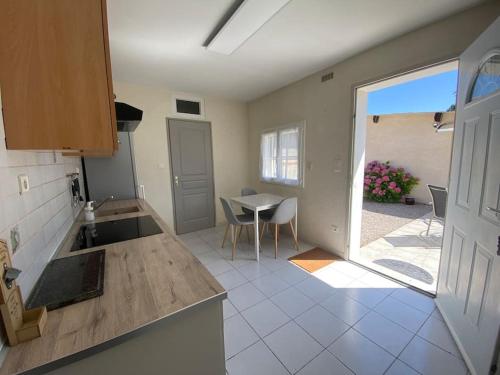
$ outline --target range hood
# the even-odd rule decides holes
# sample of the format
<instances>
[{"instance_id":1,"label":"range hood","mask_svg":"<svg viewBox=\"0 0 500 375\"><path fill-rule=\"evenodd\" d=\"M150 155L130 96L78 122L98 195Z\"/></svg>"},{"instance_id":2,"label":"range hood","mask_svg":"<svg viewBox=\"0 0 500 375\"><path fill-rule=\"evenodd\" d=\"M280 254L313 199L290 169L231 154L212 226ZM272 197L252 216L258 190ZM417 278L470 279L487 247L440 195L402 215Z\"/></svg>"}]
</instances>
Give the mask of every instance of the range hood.
<instances>
[{"instance_id":1,"label":"range hood","mask_svg":"<svg viewBox=\"0 0 500 375\"><path fill-rule=\"evenodd\" d=\"M124 132L133 132L137 127L142 119L143 111L125 103L119 102L115 102L115 106L117 125L117 130Z\"/></svg>"}]
</instances>

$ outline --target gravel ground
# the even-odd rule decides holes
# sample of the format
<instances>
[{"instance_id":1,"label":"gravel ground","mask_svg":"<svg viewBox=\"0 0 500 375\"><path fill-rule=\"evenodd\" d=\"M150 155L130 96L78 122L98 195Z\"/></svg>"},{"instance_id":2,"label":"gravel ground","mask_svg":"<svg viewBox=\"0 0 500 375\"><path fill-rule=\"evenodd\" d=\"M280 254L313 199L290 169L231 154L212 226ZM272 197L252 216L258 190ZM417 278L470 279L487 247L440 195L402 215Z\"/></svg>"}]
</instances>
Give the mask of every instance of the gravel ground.
<instances>
[{"instance_id":1,"label":"gravel ground","mask_svg":"<svg viewBox=\"0 0 500 375\"><path fill-rule=\"evenodd\" d=\"M373 241L378 239L412 221L423 216L432 211L432 206L421 204L416 204L412 206L398 203L379 203L364 200L363 204L361 236L361 247Z\"/></svg>"}]
</instances>

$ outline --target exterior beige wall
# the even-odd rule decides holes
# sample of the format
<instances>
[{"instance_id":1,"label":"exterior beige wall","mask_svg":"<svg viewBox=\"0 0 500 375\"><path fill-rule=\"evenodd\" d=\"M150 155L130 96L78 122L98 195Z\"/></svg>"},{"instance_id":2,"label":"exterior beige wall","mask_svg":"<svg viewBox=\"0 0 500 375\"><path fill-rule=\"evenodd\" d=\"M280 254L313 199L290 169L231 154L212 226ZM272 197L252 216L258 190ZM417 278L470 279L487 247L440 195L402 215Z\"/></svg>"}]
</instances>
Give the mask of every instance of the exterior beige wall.
<instances>
[{"instance_id":1,"label":"exterior beige wall","mask_svg":"<svg viewBox=\"0 0 500 375\"><path fill-rule=\"evenodd\" d=\"M349 209L350 175L350 161L353 126L353 108L354 86L458 56L500 13L500 3L496 1L474 8L400 37L348 59L326 70L317 73L249 103L251 180L257 190L299 196L299 235L305 240L316 244L341 255L345 254L347 246L347 222ZM306 120L305 151L305 187L297 189L267 184L259 182L259 138L263 129L300 120ZM321 75L334 71L334 78L321 84ZM332 230L332 225L338 227L338 231Z\"/></svg>"},{"instance_id":2,"label":"exterior beige wall","mask_svg":"<svg viewBox=\"0 0 500 375\"><path fill-rule=\"evenodd\" d=\"M452 146L453 132L449 131L437 133L433 127L434 119L434 113L412 113L381 115L377 124L373 123L373 116L367 116L367 131L365 155L365 165L372 160L377 160L382 162L389 161L396 167L402 167L420 179L419 185L415 187L411 194L419 202L428 204L431 200L426 184L430 184L447 187ZM442 123L454 123L454 112L444 113Z\"/></svg>"},{"instance_id":3,"label":"exterior beige wall","mask_svg":"<svg viewBox=\"0 0 500 375\"><path fill-rule=\"evenodd\" d=\"M171 186L171 178L166 121L167 117L173 117L171 105L173 92L167 88L158 88L138 85L121 82L114 82L114 90L118 100L129 104L143 110L143 120L133 135L134 149L138 183L145 185L146 199L172 229L174 227L173 206ZM239 194L241 188L248 184L248 125L247 104L215 97L205 97L205 120L211 122L214 165L214 172L216 207L216 219L218 223L223 222L224 218L222 210L218 201L219 196L235 196Z\"/></svg>"}]
</instances>

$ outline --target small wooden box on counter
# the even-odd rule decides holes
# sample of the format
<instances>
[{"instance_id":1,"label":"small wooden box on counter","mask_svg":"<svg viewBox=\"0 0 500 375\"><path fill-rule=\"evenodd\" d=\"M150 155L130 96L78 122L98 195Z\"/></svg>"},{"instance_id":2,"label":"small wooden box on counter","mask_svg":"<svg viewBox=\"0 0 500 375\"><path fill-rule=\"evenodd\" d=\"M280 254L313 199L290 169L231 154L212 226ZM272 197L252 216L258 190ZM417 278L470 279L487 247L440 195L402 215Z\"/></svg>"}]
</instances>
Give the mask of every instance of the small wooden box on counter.
<instances>
[{"instance_id":1,"label":"small wooden box on counter","mask_svg":"<svg viewBox=\"0 0 500 375\"><path fill-rule=\"evenodd\" d=\"M0 311L2 319L7 335L9 345L14 346L21 342L27 341L41 336L47 321L47 311L45 307L42 307L30 310L25 310L22 300L21 292L19 287L13 280L8 286L4 277L2 276L0 283ZM0 264L3 269L3 276L8 268L12 266L10 255L5 241L0 240Z\"/></svg>"}]
</instances>

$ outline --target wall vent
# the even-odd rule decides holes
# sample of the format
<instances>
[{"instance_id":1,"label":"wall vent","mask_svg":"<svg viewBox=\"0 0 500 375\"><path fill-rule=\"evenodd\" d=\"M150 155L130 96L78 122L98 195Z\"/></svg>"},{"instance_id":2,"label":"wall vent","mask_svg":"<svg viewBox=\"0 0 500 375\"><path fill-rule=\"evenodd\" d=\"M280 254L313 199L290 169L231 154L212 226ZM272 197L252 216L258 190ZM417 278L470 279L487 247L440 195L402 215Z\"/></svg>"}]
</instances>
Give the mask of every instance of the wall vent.
<instances>
[{"instance_id":1,"label":"wall vent","mask_svg":"<svg viewBox=\"0 0 500 375\"><path fill-rule=\"evenodd\" d=\"M177 117L187 118L200 119L204 118L204 102L203 98L194 96L187 94L174 94L172 97L172 110L173 114Z\"/></svg>"},{"instance_id":2,"label":"wall vent","mask_svg":"<svg viewBox=\"0 0 500 375\"><path fill-rule=\"evenodd\" d=\"M321 77L321 82L323 82L333 79L334 75L334 73L332 72L326 74Z\"/></svg>"}]
</instances>

